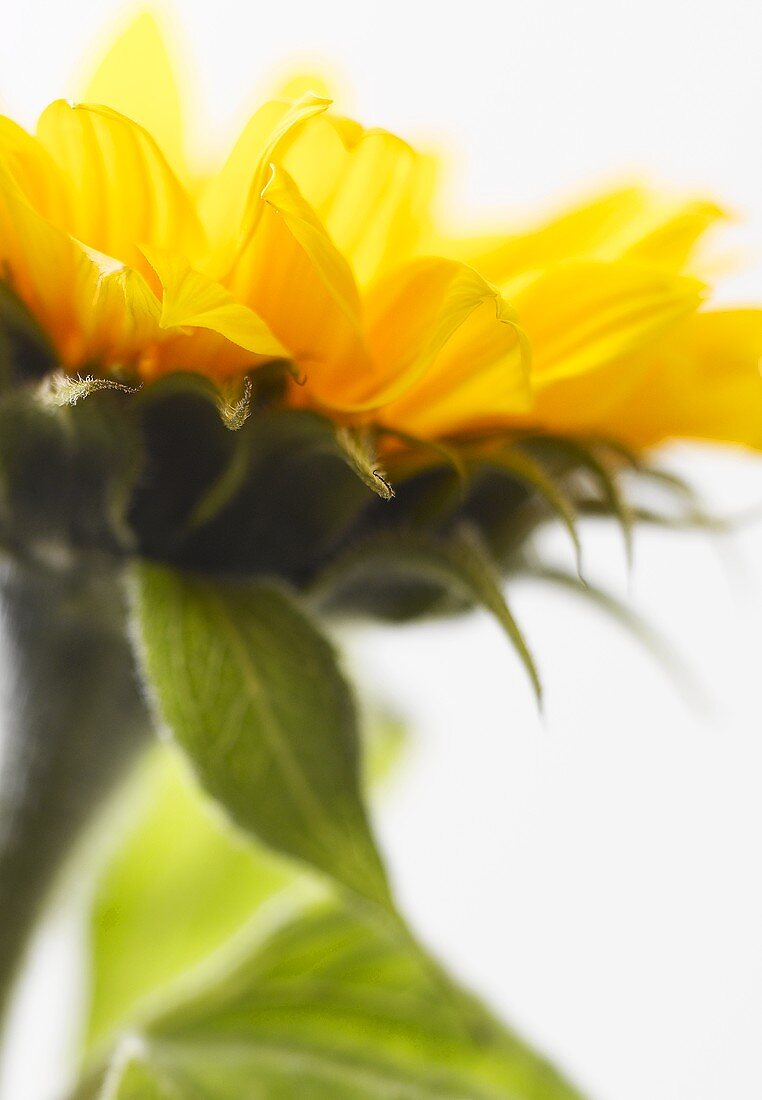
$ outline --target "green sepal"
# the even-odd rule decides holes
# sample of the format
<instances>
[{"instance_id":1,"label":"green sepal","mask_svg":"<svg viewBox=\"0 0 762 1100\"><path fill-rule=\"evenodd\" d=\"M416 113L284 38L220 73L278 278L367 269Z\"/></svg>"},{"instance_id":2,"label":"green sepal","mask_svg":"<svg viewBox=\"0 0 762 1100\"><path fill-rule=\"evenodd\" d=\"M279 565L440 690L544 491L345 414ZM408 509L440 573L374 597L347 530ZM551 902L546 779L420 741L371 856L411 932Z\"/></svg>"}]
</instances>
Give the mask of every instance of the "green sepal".
<instances>
[{"instance_id":1,"label":"green sepal","mask_svg":"<svg viewBox=\"0 0 762 1100\"><path fill-rule=\"evenodd\" d=\"M114 379L97 377L89 374L81 375L71 375L58 371L46 376L40 388L40 397L43 404L49 404L54 407L75 406L90 396L103 391L114 391L130 395L138 392L140 387L131 386Z\"/></svg>"},{"instance_id":2,"label":"green sepal","mask_svg":"<svg viewBox=\"0 0 762 1100\"><path fill-rule=\"evenodd\" d=\"M0 386L4 388L8 386L42 378L57 368L58 360L53 347L39 324L25 305L5 281L0 280Z\"/></svg>"},{"instance_id":3,"label":"green sepal","mask_svg":"<svg viewBox=\"0 0 762 1100\"><path fill-rule=\"evenodd\" d=\"M549 507L551 513L559 519L569 534L574 550L578 575L582 572L581 560L582 550L578 531L577 512L573 498L567 490L562 477L555 477L544 468L542 464L518 444L491 450L484 453L476 452L469 460L474 469L498 470L517 480L536 492Z\"/></svg>"},{"instance_id":4,"label":"green sepal","mask_svg":"<svg viewBox=\"0 0 762 1100\"><path fill-rule=\"evenodd\" d=\"M198 376L174 374L145 387L132 401L146 459L144 475L134 494L130 516L140 550L145 556L212 573L280 576L298 585L345 535L372 496L348 465L336 438L332 422L306 411L262 408L256 405L256 374L252 410L234 432L220 419L220 392L211 382Z\"/></svg>"},{"instance_id":5,"label":"green sepal","mask_svg":"<svg viewBox=\"0 0 762 1100\"><path fill-rule=\"evenodd\" d=\"M595 441L597 453L612 456L614 463L624 467L625 473L630 472L636 485L650 485L662 490L669 503L682 509L674 514L666 514L632 504L628 504L630 515L634 522L661 523L666 526L724 529L723 520L708 513L703 505L695 487L682 477L653 463L643 454L616 440L602 438ZM591 508L588 514L601 514L601 509ZM582 508L586 507L590 502L583 499L580 503Z\"/></svg>"},{"instance_id":6,"label":"green sepal","mask_svg":"<svg viewBox=\"0 0 762 1100\"><path fill-rule=\"evenodd\" d=\"M327 610L365 613L382 619L403 620L420 614L450 611L479 605L491 612L505 631L523 663L539 702L542 691L536 666L522 633L506 602L497 568L477 531L465 524L441 536L410 530L383 532L365 539L337 558L317 579L311 593L317 605Z\"/></svg>"},{"instance_id":7,"label":"green sepal","mask_svg":"<svg viewBox=\"0 0 762 1100\"><path fill-rule=\"evenodd\" d=\"M144 459L143 471L131 499L129 519L136 536L139 551L149 556L170 560L179 553L185 537L188 521L198 503L227 469L235 449L237 435L226 430L218 406L218 392L211 381L199 375L175 373L163 377L143 389L131 399L130 410L139 437Z\"/></svg>"},{"instance_id":8,"label":"green sepal","mask_svg":"<svg viewBox=\"0 0 762 1100\"><path fill-rule=\"evenodd\" d=\"M253 384L250 376L244 376L243 379L232 380L219 386L218 391L217 405L223 422L226 428L231 431L237 431L241 429L251 413L253 396Z\"/></svg>"},{"instance_id":9,"label":"green sepal","mask_svg":"<svg viewBox=\"0 0 762 1100\"><path fill-rule=\"evenodd\" d=\"M714 516L698 508L689 508L676 513L668 513L648 507L629 504L628 508L632 523L662 528L674 531L703 531L711 533L728 533L745 521L759 519L758 515L743 515L739 517L730 517ZM585 498L578 501L578 511L581 516L600 518L610 518L610 512L604 502L598 499Z\"/></svg>"},{"instance_id":10,"label":"green sepal","mask_svg":"<svg viewBox=\"0 0 762 1100\"><path fill-rule=\"evenodd\" d=\"M159 717L188 758L201 784L227 811L234 822L280 852L302 860L336 879L344 886L386 907L391 905L386 877L372 838L361 793L357 716L351 692L339 669L333 649L284 588L269 582L242 583L214 581L145 563L133 567L134 612L138 657Z\"/></svg>"},{"instance_id":11,"label":"green sepal","mask_svg":"<svg viewBox=\"0 0 762 1100\"><path fill-rule=\"evenodd\" d=\"M622 533L628 567L632 566L634 517L630 506L618 482L618 463L607 460L606 451L599 440L587 441L570 437L549 435L543 436L525 437L524 444L537 453L552 460L561 461L561 470L566 473L571 472L577 480L580 473L585 473L593 482L600 495L602 513L617 519Z\"/></svg>"},{"instance_id":12,"label":"green sepal","mask_svg":"<svg viewBox=\"0 0 762 1100\"><path fill-rule=\"evenodd\" d=\"M384 426L376 428L379 435L394 440L403 445L403 450L391 453L390 457L395 469L406 477L423 469L444 464L454 471L465 493L469 478L468 471L457 446L451 446L441 440L424 438Z\"/></svg>"},{"instance_id":13,"label":"green sepal","mask_svg":"<svg viewBox=\"0 0 762 1100\"><path fill-rule=\"evenodd\" d=\"M367 486L383 500L391 500L395 493L378 459L373 435L369 429L340 426L336 431L336 439L350 466Z\"/></svg>"},{"instance_id":14,"label":"green sepal","mask_svg":"<svg viewBox=\"0 0 762 1100\"><path fill-rule=\"evenodd\" d=\"M121 556L133 547L133 536L126 517L130 495L141 465L140 446L124 404L130 399L124 393L99 391L75 407L54 407L32 390L19 388L6 393L0 400L0 535L6 547L19 558L46 561L59 565L82 554L93 553Z\"/></svg>"},{"instance_id":15,"label":"green sepal","mask_svg":"<svg viewBox=\"0 0 762 1100\"><path fill-rule=\"evenodd\" d=\"M659 631L633 608L613 593L595 584L582 583L578 577L564 570L527 560L521 577L565 589L584 601L588 605L601 611L636 639L653 659L659 669L666 671L684 701L701 715L705 715L711 708L711 703L704 688L698 681L694 672L669 639Z\"/></svg>"}]
</instances>

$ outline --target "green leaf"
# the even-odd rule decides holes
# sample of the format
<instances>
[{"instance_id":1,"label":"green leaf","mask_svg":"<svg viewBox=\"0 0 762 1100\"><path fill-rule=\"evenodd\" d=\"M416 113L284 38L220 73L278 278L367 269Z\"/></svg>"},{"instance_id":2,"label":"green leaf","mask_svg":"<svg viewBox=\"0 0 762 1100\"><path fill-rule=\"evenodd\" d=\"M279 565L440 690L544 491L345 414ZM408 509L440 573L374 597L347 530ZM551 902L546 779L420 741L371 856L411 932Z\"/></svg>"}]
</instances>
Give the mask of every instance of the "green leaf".
<instances>
[{"instance_id":1,"label":"green leaf","mask_svg":"<svg viewBox=\"0 0 762 1100\"><path fill-rule=\"evenodd\" d=\"M184 973L204 962L276 896L283 902L312 901L327 889L319 877L295 871L295 867L232 828L194 781L178 752L156 744L142 761L101 830L117 839L95 887L90 913L88 1017L84 1037L86 1050L101 1046L114 1029L142 1011L145 1001L153 1002ZM384 785L399 761L407 730L399 717L366 701L361 710L367 787Z\"/></svg>"},{"instance_id":2,"label":"green leaf","mask_svg":"<svg viewBox=\"0 0 762 1100\"><path fill-rule=\"evenodd\" d=\"M293 895L298 881L299 896L312 897L319 886L262 847L230 828L192 781L176 752L156 746L142 763L116 809L110 832L119 832L118 842L97 884L90 917L90 984L85 1049L100 1046L116 1027L138 1014L147 998L156 999L159 991L208 958L237 932L263 904L286 889Z\"/></svg>"},{"instance_id":3,"label":"green leaf","mask_svg":"<svg viewBox=\"0 0 762 1100\"><path fill-rule=\"evenodd\" d=\"M154 749L129 795L116 810L126 827L98 886L93 912L91 1021L100 1020L83 1080L74 1094L78 1100L288 1100L294 1097L352 1100L461 1098L465 1100L578 1100L578 1094L536 1054L451 981L399 924L377 907L349 905L350 896L332 897L325 884L231 833L219 815L214 814L173 751Z\"/></svg>"},{"instance_id":4,"label":"green leaf","mask_svg":"<svg viewBox=\"0 0 762 1100\"><path fill-rule=\"evenodd\" d=\"M135 1054L125 1056L102 1094L103 1100L272 1100L503 1100L580 1100L580 1094L545 1061L496 1020L471 997L455 986L397 924L377 910L360 913L329 901L298 917L253 927L248 941L218 974L199 983L174 1005L137 1028L130 1042Z\"/></svg>"},{"instance_id":5,"label":"green leaf","mask_svg":"<svg viewBox=\"0 0 762 1100\"><path fill-rule=\"evenodd\" d=\"M141 1050L138 1044L128 1043L120 1054L119 1061L114 1067L101 1093L103 1100L180 1100L184 1097L190 1098L182 1089L181 1083L171 1080L168 1075L157 1066L149 1064L147 1053Z\"/></svg>"},{"instance_id":6,"label":"green leaf","mask_svg":"<svg viewBox=\"0 0 762 1100\"><path fill-rule=\"evenodd\" d=\"M502 590L499 574L486 549L473 529L464 525L443 538L411 531L384 532L360 543L338 559L319 577L314 590L315 599L330 606L335 600L341 606L341 592L349 592L353 597L360 591L372 598L377 586L383 595L385 583L399 578L439 589L445 594L465 601L466 605L479 604L492 613L506 632L527 671L539 703L542 697L542 689L536 666L522 633L508 606Z\"/></svg>"},{"instance_id":7,"label":"green leaf","mask_svg":"<svg viewBox=\"0 0 762 1100\"><path fill-rule=\"evenodd\" d=\"M382 786L393 776L408 744L409 732L406 722L396 712L383 708L366 706L363 718L363 728L365 747L364 757L365 761L364 773L366 789Z\"/></svg>"},{"instance_id":8,"label":"green leaf","mask_svg":"<svg viewBox=\"0 0 762 1100\"><path fill-rule=\"evenodd\" d=\"M135 602L139 655L160 716L189 758L202 785L225 807L233 820L277 850L312 864L354 891L384 905L391 904L384 873L372 839L360 792L357 725L354 703L331 648L290 596L273 583L216 582L148 564L135 566Z\"/></svg>"}]
</instances>

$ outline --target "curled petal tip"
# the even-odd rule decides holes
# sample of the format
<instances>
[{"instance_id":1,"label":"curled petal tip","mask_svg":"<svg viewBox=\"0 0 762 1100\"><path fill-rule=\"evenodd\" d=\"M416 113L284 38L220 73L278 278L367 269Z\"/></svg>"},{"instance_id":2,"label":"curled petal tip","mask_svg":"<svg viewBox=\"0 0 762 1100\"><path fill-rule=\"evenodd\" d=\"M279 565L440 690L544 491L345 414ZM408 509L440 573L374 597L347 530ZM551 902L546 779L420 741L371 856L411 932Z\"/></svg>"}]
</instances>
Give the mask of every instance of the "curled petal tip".
<instances>
[{"instance_id":1,"label":"curled petal tip","mask_svg":"<svg viewBox=\"0 0 762 1100\"><path fill-rule=\"evenodd\" d=\"M267 177L264 185L260 192L260 198L271 204L271 200L267 196L268 191L275 185L277 170L275 163L270 162L267 167Z\"/></svg>"}]
</instances>

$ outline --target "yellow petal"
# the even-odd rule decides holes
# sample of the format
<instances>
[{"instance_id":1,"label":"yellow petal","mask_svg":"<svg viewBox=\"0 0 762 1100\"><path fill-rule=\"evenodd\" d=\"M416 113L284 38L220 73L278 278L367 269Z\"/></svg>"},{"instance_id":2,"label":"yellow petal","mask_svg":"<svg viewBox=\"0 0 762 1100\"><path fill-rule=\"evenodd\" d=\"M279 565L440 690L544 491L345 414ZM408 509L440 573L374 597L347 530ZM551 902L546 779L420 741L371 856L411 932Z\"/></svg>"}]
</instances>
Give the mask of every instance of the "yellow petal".
<instances>
[{"instance_id":1,"label":"yellow petal","mask_svg":"<svg viewBox=\"0 0 762 1100\"><path fill-rule=\"evenodd\" d=\"M4 163L0 163L0 265L5 279L38 319L54 344L60 348L69 337L75 327L74 300L74 285L77 267L75 246L65 234L57 230L33 209L20 190Z\"/></svg>"},{"instance_id":2,"label":"yellow petal","mask_svg":"<svg viewBox=\"0 0 762 1100\"><path fill-rule=\"evenodd\" d=\"M114 365L139 367L141 360L152 352L161 339L159 328L159 303L143 277L137 272L89 249L82 247L84 259L78 264L77 295L77 340L73 340L68 353L76 365L94 362L103 367Z\"/></svg>"},{"instance_id":3,"label":"yellow petal","mask_svg":"<svg viewBox=\"0 0 762 1100\"><path fill-rule=\"evenodd\" d=\"M360 299L352 272L346 260L334 246L324 227L289 175L284 169L271 165L269 179L260 196L283 219L293 237L309 258L315 270L325 284L332 298L356 327L360 324Z\"/></svg>"},{"instance_id":4,"label":"yellow petal","mask_svg":"<svg viewBox=\"0 0 762 1100\"><path fill-rule=\"evenodd\" d=\"M259 199L270 173L270 164L283 145L307 119L326 110L331 102L307 93L295 102L271 101L259 109L248 122L221 171L212 179L201 197L200 208L212 250L209 272L218 276L224 274L236 254L255 231L262 208Z\"/></svg>"},{"instance_id":5,"label":"yellow petal","mask_svg":"<svg viewBox=\"0 0 762 1100\"><path fill-rule=\"evenodd\" d=\"M143 381L150 382L163 375L177 371L192 372L219 380L239 378L258 364L251 352L232 342L218 332L203 328L162 330L162 339L138 362L138 374Z\"/></svg>"},{"instance_id":6,"label":"yellow petal","mask_svg":"<svg viewBox=\"0 0 762 1100\"><path fill-rule=\"evenodd\" d=\"M38 123L38 137L69 181L71 209L69 232L87 245L116 258L151 277L139 247L143 242L159 248L177 250L192 258L203 250L203 235L190 199L170 168L152 137L141 127L108 108L83 105L73 107L63 101L56 101L44 111Z\"/></svg>"},{"instance_id":7,"label":"yellow petal","mask_svg":"<svg viewBox=\"0 0 762 1100\"><path fill-rule=\"evenodd\" d=\"M230 293L219 284L191 268L183 259L162 250L144 246L143 251L162 283L163 295L160 322L162 329L183 328L205 328L217 333L255 355L270 358L287 357L287 352L272 334L263 320L249 308L236 302Z\"/></svg>"},{"instance_id":8,"label":"yellow petal","mask_svg":"<svg viewBox=\"0 0 762 1100\"><path fill-rule=\"evenodd\" d=\"M521 330L496 313L494 302L485 301L473 311L454 333L435 358L422 380L380 411L379 421L422 438L437 438L480 429L497 428L513 423L530 405L529 376L529 346Z\"/></svg>"},{"instance_id":9,"label":"yellow petal","mask_svg":"<svg viewBox=\"0 0 762 1100\"><path fill-rule=\"evenodd\" d=\"M328 78L324 72L315 70L295 72L281 79L274 92L274 97L278 99L296 100L309 93L320 98L331 99L331 87L334 81Z\"/></svg>"},{"instance_id":10,"label":"yellow petal","mask_svg":"<svg viewBox=\"0 0 762 1100\"><path fill-rule=\"evenodd\" d=\"M608 417L612 431L626 440L640 446L652 445L674 437L733 443L759 449L762 443L762 310L738 309L701 312L690 318L658 348L638 386Z\"/></svg>"},{"instance_id":11,"label":"yellow petal","mask_svg":"<svg viewBox=\"0 0 762 1100\"><path fill-rule=\"evenodd\" d=\"M633 262L610 262L578 261L560 265L533 281L515 299L520 321L528 336L533 350L532 382L542 387L563 378L581 374L617 360L651 344L669 328L699 306L704 286L697 280Z\"/></svg>"},{"instance_id":12,"label":"yellow petal","mask_svg":"<svg viewBox=\"0 0 762 1100\"><path fill-rule=\"evenodd\" d=\"M0 116L0 163L30 204L46 219L60 226L68 220L68 197L66 184L57 165L36 139L10 119Z\"/></svg>"},{"instance_id":13,"label":"yellow petal","mask_svg":"<svg viewBox=\"0 0 762 1100\"><path fill-rule=\"evenodd\" d=\"M90 78L77 93L77 98L85 102L105 105L126 116L146 129L156 141L174 170L183 177L185 172L184 130L180 92L165 40L152 14L145 10L132 20L111 45L94 70Z\"/></svg>"},{"instance_id":14,"label":"yellow petal","mask_svg":"<svg viewBox=\"0 0 762 1100\"><path fill-rule=\"evenodd\" d=\"M697 243L715 223L728 217L727 213L715 203L699 200L695 201L654 203L651 210L631 235L631 239L622 253L628 258L651 263L676 270L681 269L691 258Z\"/></svg>"},{"instance_id":15,"label":"yellow petal","mask_svg":"<svg viewBox=\"0 0 762 1100\"><path fill-rule=\"evenodd\" d=\"M337 372L352 371L363 375L370 367L360 326L360 301L349 267L330 241L313 212L283 169L276 169L263 197L258 199L261 209L256 230L238 258L224 284L236 300L247 305L263 318L277 338L302 366L310 381L320 385Z\"/></svg>"},{"instance_id":16,"label":"yellow petal","mask_svg":"<svg viewBox=\"0 0 762 1100\"><path fill-rule=\"evenodd\" d=\"M433 185L432 160L419 155L405 142L390 133L380 130L366 130L349 120L324 115L311 120L298 134L283 157L283 163L319 216L331 238L349 262L359 284L366 285L384 271L405 261L414 251L427 225L426 213Z\"/></svg>"},{"instance_id":17,"label":"yellow petal","mask_svg":"<svg viewBox=\"0 0 762 1100\"><path fill-rule=\"evenodd\" d=\"M479 387L491 413L494 407L521 409L527 402L528 371L525 345L513 312L495 289L467 266L437 257L414 261L381 282L368 300L368 338L375 364L379 365L377 379L350 379L352 386L344 385L342 408L382 408L380 418L391 425L401 426L401 419L409 430L429 435L447 421L448 429L471 419L471 399ZM450 403L447 392L451 387L467 398L462 420L457 413L458 397Z\"/></svg>"},{"instance_id":18,"label":"yellow petal","mask_svg":"<svg viewBox=\"0 0 762 1100\"><path fill-rule=\"evenodd\" d=\"M724 213L716 204L699 200L678 200L652 193L640 187L629 187L613 191L577 206L527 232L507 234L470 242L462 240L456 247L458 252L506 292L512 293L513 283L527 273L537 273L560 262L572 259L609 259L629 257L661 265L671 270L678 270L685 264L698 240Z\"/></svg>"},{"instance_id":19,"label":"yellow petal","mask_svg":"<svg viewBox=\"0 0 762 1100\"><path fill-rule=\"evenodd\" d=\"M37 318L57 349L64 365L74 368L96 361L131 365L159 338L158 322L159 304L140 275L109 258L87 248L47 221L29 204L7 172L0 167L0 263L10 284Z\"/></svg>"}]
</instances>

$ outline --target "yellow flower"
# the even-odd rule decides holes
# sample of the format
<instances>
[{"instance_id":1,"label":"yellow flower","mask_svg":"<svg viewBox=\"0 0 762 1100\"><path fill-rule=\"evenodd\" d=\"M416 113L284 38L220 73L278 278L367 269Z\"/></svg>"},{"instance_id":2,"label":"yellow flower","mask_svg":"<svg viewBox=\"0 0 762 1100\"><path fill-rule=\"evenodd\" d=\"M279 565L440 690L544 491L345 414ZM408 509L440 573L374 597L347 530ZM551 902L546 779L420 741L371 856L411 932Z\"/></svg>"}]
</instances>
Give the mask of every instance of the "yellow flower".
<instances>
[{"instance_id":1,"label":"yellow flower","mask_svg":"<svg viewBox=\"0 0 762 1100\"><path fill-rule=\"evenodd\" d=\"M0 119L0 262L8 283L42 324L67 371L127 372L146 382L170 370L192 370L220 380L237 377L273 359L293 361L298 381L289 383L288 402L325 411L343 422L373 422L411 435L433 438L496 428L608 433L642 446L679 434L762 445L762 311L704 312L707 287L685 270L699 237L722 213L710 203L664 201L635 188L604 196L530 232L473 241L448 239L431 218L432 162L395 136L331 114L329 100L310 93L268 102L253 115L223 166L202 181L186 166L180 104L164 46L149 15L137 19L102 63L78 106L57 100L42 113L34 137L7 119Z\"/></svg>"}]
</instances>

